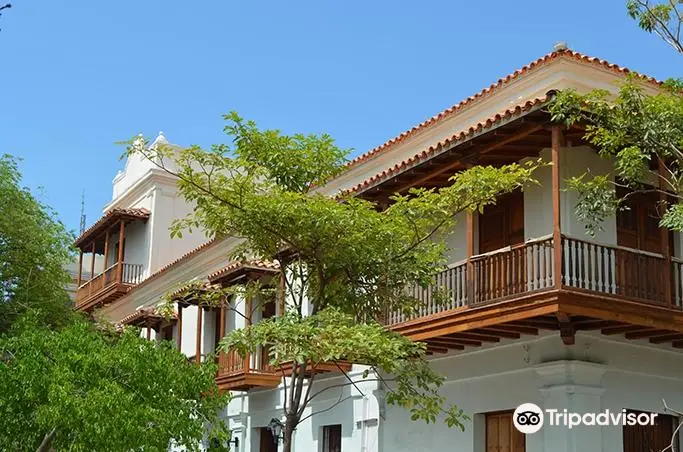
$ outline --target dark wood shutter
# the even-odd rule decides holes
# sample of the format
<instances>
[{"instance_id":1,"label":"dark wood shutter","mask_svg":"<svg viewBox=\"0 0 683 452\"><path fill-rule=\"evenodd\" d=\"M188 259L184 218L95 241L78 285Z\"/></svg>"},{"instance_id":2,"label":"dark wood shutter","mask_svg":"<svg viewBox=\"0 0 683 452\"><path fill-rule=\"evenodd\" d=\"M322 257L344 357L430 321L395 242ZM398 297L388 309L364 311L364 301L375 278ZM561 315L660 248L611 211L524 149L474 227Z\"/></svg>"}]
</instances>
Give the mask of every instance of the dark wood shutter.
<instances>
[{"instance_id":1,"label":"dark wood shutter","mask_svg":"<svg viewBox=\"0 0 683 452\"><path fill-rule=\"evenodd\" d=\"M277 452L278 446L273 436L268 428L263 427L259 429L260 441L259 452Z\"/></svg>"},{"instance_id":2,"label":"dark wood shutter","mask_svg":"<svg viewBox=\"0 0 683 452\"><path fill-rule=\"evenodd\" d=\"M339 423L335 425L329 425L323 427L323 452L341 452L342 434L342 427Z\"/></svg>"},{"instance_id":3,"label":"dark wood shutter","mask_svg":"<svg viewBox=\"0 0 683 452\"><path fill-rule=\"evenodd\" d=\"M656 417L654 426L629 425L623 426L623 448L624 452L660 452L670 445L671 439L677 423L675 417L667 415L660 414ZM644 412L630 410L626 412L639 414Z\"/></svg>"},{"instance_id":4,"label":"dark wood shutter","mask_svg":"<svg viewBox=\"0 0 683 452\"><path fill-rule=\"evenodd\" d=\"M485 253L524 242L524 200L522 191L517 191L501 196L498 200L496 204L486 207L483 213L479 218L479 253Z\"/></svg>"},{"instance_id":5,"label":"dark wood shutter","mask_svg":"<svg viewBox=\"0 0 683 452\"><path fill-rule=\"evenodd\" d=\"M514 426L512 418L514 412L501 412L497 413L490 413L486 414L486 452L526 452L525 435L517 430Z\"/></svg>"}]
</instances>

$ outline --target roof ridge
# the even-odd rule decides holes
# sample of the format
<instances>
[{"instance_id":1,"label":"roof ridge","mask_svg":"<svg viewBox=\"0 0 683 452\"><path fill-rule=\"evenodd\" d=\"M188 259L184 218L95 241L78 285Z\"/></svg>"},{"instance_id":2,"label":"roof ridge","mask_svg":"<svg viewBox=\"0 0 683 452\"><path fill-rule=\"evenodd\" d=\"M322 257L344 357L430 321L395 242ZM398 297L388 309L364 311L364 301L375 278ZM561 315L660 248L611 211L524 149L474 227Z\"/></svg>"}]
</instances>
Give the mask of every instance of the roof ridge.
<instances>
[{"instance_id":1,"label":"roof ridge","mask_svg":"<svg viewBox=\"0 0 683 452\"><path fill-rule=\"evenodd\" d=\"M464 108L488 96L498 89L541 65L562 57L574 59L583 62L602 66L610 70L624 74L632 73L650 83L661 85L663 82L652 77L633 71L629 69L596 57L592 57L567 48L553 51L533 61L491 84L487 87L431 117L408 130L388 140L382 144L354 158L345 165L347 170L382 153L419 132L459 112Z\"/></svg>"}]
</instances>

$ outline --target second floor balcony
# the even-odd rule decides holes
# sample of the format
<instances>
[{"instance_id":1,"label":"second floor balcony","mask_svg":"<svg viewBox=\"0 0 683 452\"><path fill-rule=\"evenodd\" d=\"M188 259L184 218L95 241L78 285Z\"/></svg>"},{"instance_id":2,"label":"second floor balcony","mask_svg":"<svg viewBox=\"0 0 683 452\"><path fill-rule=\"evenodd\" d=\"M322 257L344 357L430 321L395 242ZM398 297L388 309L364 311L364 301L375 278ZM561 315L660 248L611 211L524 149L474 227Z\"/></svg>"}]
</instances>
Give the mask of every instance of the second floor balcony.
<instances>
[{"instance_id":1,"label":"second floor balcony","mask_svg":"<svg viewBox=\"0 0 683 452\"><path fill-rule=\"evenodd\" d=\"M132 287L140 283L144 276L143 266L140 262L144 256L136 255L136 241L141 241L142 233L131 234L131 227L146 221L151 214L145 209L138 208L134 209L116 209L109 211L75 241L75 246L80 249L78 268L77 287L75 297L76 309L87 311L111 302L123 295ZM84 256L88 256L87 263L91 268L84 268Z\"/></svg>"}]
</instances>

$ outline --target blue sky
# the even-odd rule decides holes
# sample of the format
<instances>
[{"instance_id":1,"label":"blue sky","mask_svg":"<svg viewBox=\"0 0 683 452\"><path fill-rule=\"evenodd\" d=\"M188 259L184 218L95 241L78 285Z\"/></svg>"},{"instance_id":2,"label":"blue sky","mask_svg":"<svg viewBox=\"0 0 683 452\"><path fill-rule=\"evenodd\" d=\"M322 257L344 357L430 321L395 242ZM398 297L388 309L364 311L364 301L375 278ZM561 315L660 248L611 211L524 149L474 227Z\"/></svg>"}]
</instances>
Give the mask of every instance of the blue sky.
<instances>
[{"instance_id":1,"label":"blue sky","mask_svg":"<svg viewBox=\"0 0 683 452\"><path fill-rule=\"evenodd\" d=\"M233 109L264 127L278 128L286 132L327 132L356 155L381 143L550 51L555 41L566 40L571 48L659 78L683 75L683 59L656 37L640 31L624 12L624 0L556 0L470 2L458 1L411 2L393 1L250 1L206 0L201 1L145 0L45 2L13 0L14 7L0 16L0 151L21 157L25 184L34 189L42 187L41 199L54 207L69 228L78 228L81 192L85 190L88 225L95 221L111 197L111 180L123 164L118 158L122 149L113 143L141 132L153 138L160 129L173 143L208 145L223 141L221 114Z\"/></svg>"}]
</instances>

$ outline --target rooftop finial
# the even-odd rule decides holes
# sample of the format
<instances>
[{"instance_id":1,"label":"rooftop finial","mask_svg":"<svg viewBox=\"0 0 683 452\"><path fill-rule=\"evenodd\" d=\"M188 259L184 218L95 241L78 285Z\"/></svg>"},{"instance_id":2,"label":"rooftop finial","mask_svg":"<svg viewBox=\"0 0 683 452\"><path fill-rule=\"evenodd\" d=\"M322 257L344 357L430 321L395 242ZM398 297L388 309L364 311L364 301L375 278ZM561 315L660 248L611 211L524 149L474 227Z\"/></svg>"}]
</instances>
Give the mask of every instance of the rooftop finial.
<instances>
[{"instance_id":1,"label":"rooftop finial","mask_svg":"<svg viewBox=\"0 0 683 452\"><path fill-rule=\"evenodd\" d=\"M553 47L553 51L557 52L562 51L564 51L568 49L568 45L567 45L566 41L559 41L555 43Z\"/></svg>"},{"instance_id":2,"label":"rooftop finial","mask_svg":"<svg viewBox=\"0 0 683 452\"><path fill-rule=\"evenodd\" d=\"M165 136L163 131L159 131L158 135L154 142L153 141L152 145L159 144L165 145L169 144L169 143Z\"/></svg>"}]
</instances>

